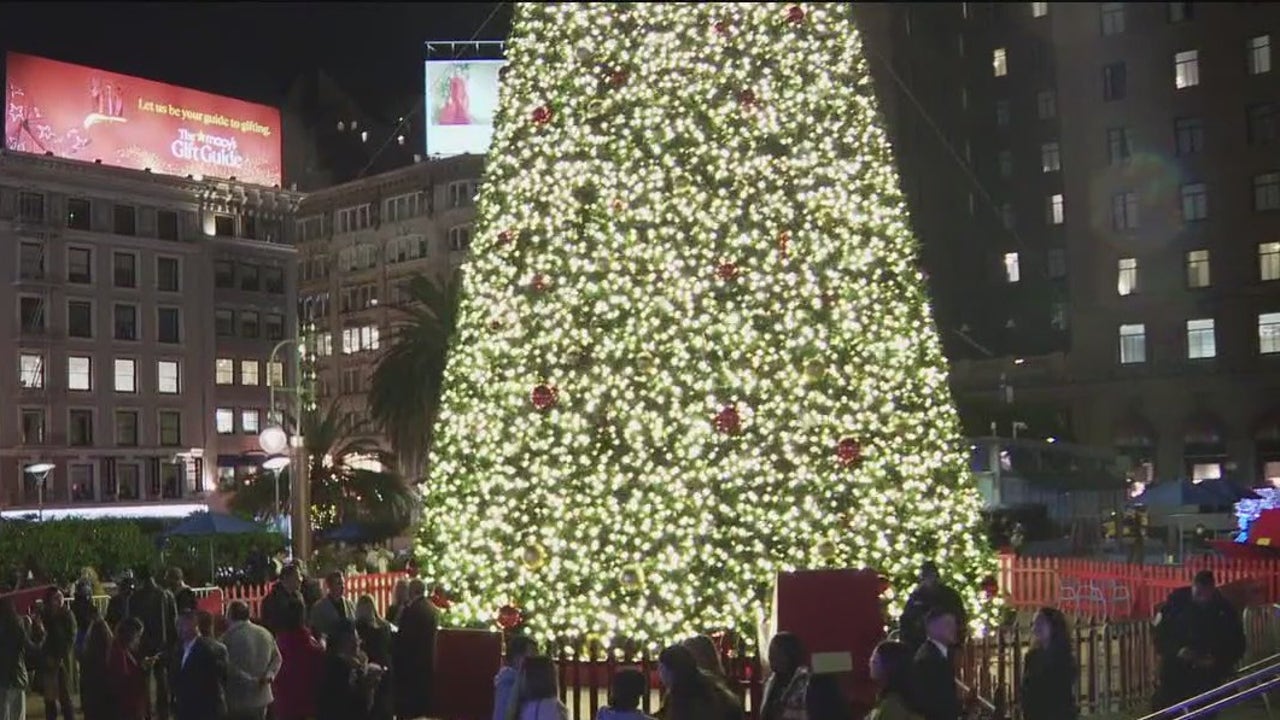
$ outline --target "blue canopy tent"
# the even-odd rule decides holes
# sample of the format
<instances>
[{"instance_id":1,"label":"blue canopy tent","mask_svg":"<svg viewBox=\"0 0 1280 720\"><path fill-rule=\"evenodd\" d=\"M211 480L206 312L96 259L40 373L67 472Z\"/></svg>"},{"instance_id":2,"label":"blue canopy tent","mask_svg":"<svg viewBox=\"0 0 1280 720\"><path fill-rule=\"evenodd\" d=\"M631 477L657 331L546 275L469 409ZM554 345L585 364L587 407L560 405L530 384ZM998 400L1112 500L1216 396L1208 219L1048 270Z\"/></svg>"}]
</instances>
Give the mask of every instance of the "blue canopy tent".
<instances>
[{"instance_id":1,"label":"blue canopy tent","mask_svg":"<svg viewBox=\"0 0 1280 720\"><path fill-rule=\"evenodd\" d=\"M208 512L198 512L192 514L173 528L163 533L163 537L209 537L210 578L217 577L213 551L213 538L220 535L253 534L268 532L268 527L224 513Z\"/></svg>"}]
</instances>

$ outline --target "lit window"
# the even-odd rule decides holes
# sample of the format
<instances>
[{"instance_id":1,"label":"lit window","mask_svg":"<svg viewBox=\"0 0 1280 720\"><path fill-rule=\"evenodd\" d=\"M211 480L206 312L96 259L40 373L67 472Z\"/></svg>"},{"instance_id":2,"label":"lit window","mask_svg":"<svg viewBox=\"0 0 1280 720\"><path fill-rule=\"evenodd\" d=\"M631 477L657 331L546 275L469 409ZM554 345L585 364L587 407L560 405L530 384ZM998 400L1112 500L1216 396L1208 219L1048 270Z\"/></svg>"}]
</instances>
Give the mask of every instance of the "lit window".
<instances>
[{"instance_id":1,"label":"lit window","mask_svg":"<svg viewBox=\"0 0 1280 720\"><path fill-rule=\"evenodd\" d=\"M178 394L181 388L180 367L178 361L170 361L162 360L157 362L157 391L161 394Z\"/></svg>"},{"instance_id":2,"label":"lit window","mask_svg":"<svg viewBox=\"0 0 1280 720\"><path fill-rule=\"evenodd\" d=\"M1210 255L1208 250L1201 249L1190 251L1186 254L1187 284L1189 288L1202 288L1210 286Z\"/></svg>"},{"instance_id":3,"label":"lit window","mask_svg":"<svg viewBox=\"0 0 1280 720\"><path fill-rule=\"evenodd\" d=\"M242 360L240 364L240 384L244 386L258 386L260 383L259 370L259 362L256 360Z\"/></svg>"},{"instance_id":4,"label":"lit window","mask_svg":"<svg viewBox=\"0 0 1280 720\"><path fill-rule=\"evenodd\" d=\"M1280 280L1280 242L1266 242L1259 244L1258 248L1260 279L1264 281Z\"/></svg>"},{"instance_id":5,"label":"lit window","mask_svg":"<svg viewBox=\"0 0 1280 720\"><path fill-rule=\"evenodd\" d=\"M1280 209L1280 172L1261 173L1253 178L1255 211L1267 211Z\"/></svg>"},{"instance_id":6,"label":"lit window","mask_svg":"<svg viewBox=\"0 0 1280 720\"><path fill-rule=\"evenodd\" d=\"M1138 263L1136 258L1122 258L1118 260L1117 271L1117 291L1120 296L1127 296L1136 292L1138 288Z\"/></svg>"},{"instance_id":7,"label":"lit window","mask_svg":"<svg viewBox=\"0 0 1280 720\"><path fill-rule=\"evenodd\" d=\"M1190 320L1186 321L1187 349L1187 359L1204 359L1216 357L1215 321L1210 318Z\"/></svg>"},{"instance_id":8,"label":"lit window","mask_svg":"<svg viewBox=\"0 0 1280 720\"><path fill-rule=\"evenodd\" d=\"M1259 351L1263 354L1271 354L1280 353L1280 312L1258 314L1258 323Z\"/></svg>"},{"instance_id":9,"label":"lit window","mask_svg":"<svg viewBox=\"0 0 1280 720\"><path fill-rule=\"evenodd\" d=\"M1182 213L1184 221L1199 221L1207 218L1207 186L1203 183L1194 183L1181 186Z\"/></svg>"},{"instance_id":10,"label":"lit window","mask_svg":"<svg viewBox=\"0 0 1280 720\"><path fill-rule=\"evenodd\" d=\"M1125 10L1124 3L1113 2L1100 4L1102 34L1105 36L1120 34L1125 31Z\"/></svg>"},{"instance_id":11,"label":"lit window","mask_svg":"<svg viewBox=\"0 0 1280 720\"><path fill-rule=\"evenodd\" d=\"M68 361L68 389L75 391L92 391L92 361L90 357L80 356L69 356Z\"/></svg>"},{"instance_id":12,"label":"lit window","mask_svg":"<svg viewBox=\"0 0 1280 720\"><path fill-rule=\"evenodd\" d=\"M241 410L241 428L243 433L248 434L257 434L260 429L260 412L257 410Z\"/></svg>"},{"instance_id":13,"label":"lit window","mask_svg":"<svg viewBox=\"0 0 1280 720\"><path fill-rule=\"evenodd\" d=\"M1007 61L1007 53L1005 48L997 48L993 50L993 76L1000 77L1006 76L1008 72Z\"/></svg>"},{"instance_id":14,"label":"lit window","mask_svg":"<svg viewBox=\"0 0 1280 720\"><path fill-rule=\"evenodd\" d=\"M136 374L136 361L131 359L114 359L114 388L116 392L127 393L133 393L137 391Z\"/></svg>"},{"instance_id":15,"label":"lit window","mask_svg":"<svg viewBox=\"0 0 1280 720\"><path fill-rule=\"evenodd\" d=\"M1040 91L1037 95L1037 114L1040 119L1051 119L1056 117L1056 92L1051 89Z\"/></svg>"},{"instance_id":16,"label":"lit window","mask_svg":"<svg viewBox=\"0 0 1280 720\"><path fill-rule=\"evenodd\" d=\"M1009 252L1004 254L1003 259L1003 264L1006 281L1009 283L1016 283L1020 281L1019 253L1015 252Z\"/></svg>"},{"instance_id":17,"label":"lit window","mask_svg":"<svg viewBox=\"0 0 1280 720\"><path fill-rule=\"evenodd\" d=\"M1062 194L1053 194L1047 200L1046 212L1047 218L1047 223L1053 225L1059 225L1063 224L1065 220L1064 197Z\"/></svg>"},{"instance_id":18,"label":"lit window","mask_svg":"<svg viewBox=\"0 0 1280 720\"><path fill-rule=\"evenodd\" d=\"M1114 230L1120 231L1133 230L1139 228L1139 220L1138 197L1136 193L1129 192L1112 195L1112 225Z\"/></svg>"},{"instance_id":19,"label":"lit window","mask_svg":"<svg viewBox=\"0 0 1280 720\"><path fill-rule=\"evenodd\" d=\"M1199 85L1198 50L1189 50L1176 53L1175 58L1175 87L1180 89Z\"/></svg>"},{"instance_id":20,"label":"lit window","mask_svg":"<svg viewBox=\"0 0 1280 720\"><path fill-rule=\"evenodd\" d=\"M1271 71L1270 35L1261 35L1248 39L1248 74L1263 74Z\"/></svg>"},{"instance_id":21,"label":"lit window","mask_svg":"<svg viewBox=\"0 0 1280 720\"><path fill-rule=\"evenodd\" d=\"M1037 18L1047 16L1049 9L1049 2L1031 2L1032 15Z\"/></svg>"},{"instance_id":22,"label":"lit window","mask_svg":"<svg viewBox=\"0 0 1280 720\"><path fill-rule=\"evenodd\" d=\"M1191 470L1191 480L1193 484L1198 484L1208 480L1221 480L1223 476L1223 469L1221 463L1214 463L1193 463Z\"/></svg>"},{"instance_id":23,"label":"lit window","mask_svg":"<svg viewBox=\"0 0 1280 720\"><path fill-rule=\"evenodd\" d=\"M1059 144L1056 142L1042 144L1042 172L1047 173L1057 172L1061 170L1061 162Z\"/></svg>"},{"instance_id":24,"label":"lit window","mask_svg":"<svg viewBox=\"0 0 1280 720\"><path fill-rule=\"evenodd\" d=\"M45 387L44 359L42 355L25 353L20 355L19 376L20 387L26 389L37 389Z\"/></svg>"},{"instance_id":25,"label":"lit window","mask_svg":"<svg viewBox=\"0 0 1280 720\"><path fill-rule=\"evenodd\" d=\"M218 408L215 412L215 421L217 433L221 435L228 435L234 433L234 410L229 408Z\"/></svg>"},{"instance_id":26,"label":"lit window","mask_svg":"<svg viewBox=\"0 0 1280 720\"><path fill-rule=\"evenodd\" d=\"M276 361L274 362L269 362L267 366L268 382L270 387L284 387L284 367L282 362Z\"/></svg>"},{"instance_id":27,"label":"lit window","mask_svg":"<svg viewBox=\"0 0 1280 720\"><path fill-rule=\"evenodd\" d=\"M1121 364L1137 364L1146 362L1145 341L1145 324L1129 324L1119 326L1120 360Z\"/></svg>"},{"instance_id":28,"label":"lit window","mask_svg":"<svg viewBox=\"0 0 1280 720\"><path fill-rule=\"evenodd\" d=\"M215 380L217 385L233 385L235 380L234 369L234 360L227 358L218 358L215 362Z\"/></svg>"}]
</instances>

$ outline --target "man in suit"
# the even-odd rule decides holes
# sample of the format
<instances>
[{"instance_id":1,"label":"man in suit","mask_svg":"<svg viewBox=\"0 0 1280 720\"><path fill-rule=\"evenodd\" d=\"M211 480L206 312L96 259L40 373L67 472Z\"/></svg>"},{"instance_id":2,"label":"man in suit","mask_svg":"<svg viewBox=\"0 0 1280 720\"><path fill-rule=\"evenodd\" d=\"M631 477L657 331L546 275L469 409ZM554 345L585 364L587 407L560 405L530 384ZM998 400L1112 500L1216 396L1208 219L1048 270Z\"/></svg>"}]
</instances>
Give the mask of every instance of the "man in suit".
<instances>
[{"instance_id":1,"label":"man in suit","mask_svg":"<svg viewBox=\"0 0 1280 720\"><path fill-rule=\"evenodd\" d=\"M953 647L961 642L967 622L964 604L958 592L948 586L943 582L937 565L931 561L925 561L920 570L918 587L911 593L899 622L901 639L913 652L923 644L926 638L925 621L931 611L935 609L944 609L952 613L956 621L959 633Z\"/></svg>"},{"instance_id":2,"label":"man in suit","mask_svg":"<svg viewBox=\"0 0 1280 720\"><path fill-rule=\"evenodd\" d=\"M1159 660L1158 683L1153 700L1153 710L1159 710L1212 689L1227 680L1247 649L1240 611L1233 606L1216 586L1212 571L1204 570L1197 573L1190 587L1180 588L1169 595L1156 617L1155 640Z\"/></svg>"},{"instance_id":3,"label":"man in suit","mask_svg":"<svg viewBox=\"0 0 1280 720\"><path fill-rule=\"evenodd\" d=\"M226 653L201 633L199 618L196 613L184 613L178 621L178 633L181 644L175 653L171 674L174 714L176 720L222 720L226 714L225 682L227 676Z\"/></svg>"},{"instance_id":4,"label":"man in suit","mask_svg":"<svg viewBox=\"0 0 1280 720\"><path fill-rule=\"evenodd\" d=\"M335 571L326 576L327 595L314 603L309 614L310 627L318 637L326 637L331 633L338 623L344 620L354 622L355 615L353 603L345 596L345 578L341 572Z\"/></svg>"},{"instance_id":5,"label":"man in suit","mask_svg":"<svg viewBox=\"0 0 1280 720\"><path fill-rule=\"evenodd\" d=\"M166 720L170 717L167 703L170 693L167 659L177 645L176 630L177 613L173 595L156 583L152 568L144 565L138 569L138 587L133 593L130 605L133 616L142 622L144 630L140 640L140 651L145 658L155 656L161 659L151 668L149 698L154 697L152 707L154 720Z\"/></svg>"},{"instance_id":6,"label":"man in suit","mask_svg":"<svg viewBox=\"0 0 1280 720\"><path fill-rule=\"evenodd\" d=\"M399 630L392 638L393 693L396 716L403 719L427 717L431 704L430 692L435 660L436 635L438 627L437 610L426 596L426 587L424 581L415 578L409 585L409 602L400 617Z\"/></svg>"},{"instance_id":7,"label":"man in suit","mask_svg":"<svg viewBox=\"0 0 1280 720\"><path fill-rule=\"evenodd\" d=\"M926 720L956 720L961 716L962 706L957 694L953 650L958 638L957 618L949 608L935 607L925 618L925 639L915 654L912 665L912 709Z\"/></svg>"}]
</instances>

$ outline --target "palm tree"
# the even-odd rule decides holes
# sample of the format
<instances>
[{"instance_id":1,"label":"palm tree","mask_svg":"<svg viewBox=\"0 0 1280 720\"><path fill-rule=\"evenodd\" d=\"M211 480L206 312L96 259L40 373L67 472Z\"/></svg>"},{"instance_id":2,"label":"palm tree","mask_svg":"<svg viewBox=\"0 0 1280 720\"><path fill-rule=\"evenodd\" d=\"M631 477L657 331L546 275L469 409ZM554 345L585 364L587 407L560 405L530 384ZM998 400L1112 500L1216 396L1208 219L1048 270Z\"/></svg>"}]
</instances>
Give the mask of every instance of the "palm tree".
<instances>
[{"instance_id":1,"label":"palm tree","mask_svg":"<svg viewBox=\"0 0 1280 720\"><path fill-rule=\"evenodd\" d=\"M394 467L393 459L369 436L367 424L344 410L334 401L323 409L302 414L300 427L308 457L308 476L311 492L312 523L315 530L322 531L348 521L358 521L395 534L409 525L415 504L414 494L400 476L386 468ZM244 479L236 488L230 502L231 510L260 518L272 514L278 483L279 499L282 507L289 507L289 471L287 467L278 477L268 470ZM285 417L285 427L299 427L294 418Z\"/></svg>"},{"instance_id":2,"label":"palm tree","mask_svg":"<svg viewBox=\"0 0 1280 720\"><path fill-rule=\"evenodd\" d=\"M432 436L432 428L439 404L449 344L455 332L460 296L461 270L457 270L441 282L417 273L404 286L409 301L398 310L397 330L393 341L380 360L373 374L368 398L372 417L384 432L401 463L400 467L411 477L422 478Z\"/></svg>"}]
</instances>

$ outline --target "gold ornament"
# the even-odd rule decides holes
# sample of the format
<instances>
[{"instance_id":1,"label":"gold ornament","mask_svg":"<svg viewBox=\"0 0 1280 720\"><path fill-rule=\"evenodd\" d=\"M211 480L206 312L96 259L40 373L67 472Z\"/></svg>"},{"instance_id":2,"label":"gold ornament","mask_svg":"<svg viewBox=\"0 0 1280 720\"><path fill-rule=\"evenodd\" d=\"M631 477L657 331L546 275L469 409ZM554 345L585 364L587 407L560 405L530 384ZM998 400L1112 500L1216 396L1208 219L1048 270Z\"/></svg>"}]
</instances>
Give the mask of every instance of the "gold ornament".
<instances>
[{"instance_id":1,"label":"gold ornament","mask_svg":"<svg viewBox=\"0 0 1280 720\"><path fill-rule=\"evenodd\" d=\"M805 364L804 372L807 378L812 381L821 380L825 374L825 364L821 361L817 359L812 359Z\"/></svg>"},{"instance_id":2,"label":"gold ornament","mask_svg":"<svg viewBox=\"0 0 1280 720\"><path fill-rule=\"evenodd\" d=\"M536 543L528 546L523 550L522 557L522 562L525 568L531 571L536 571L545 565L546 559L546 552L544 548Z\"/></svg>"},{"instance_id":3,"label":"gold ornament","mask_svg":"<svg viewBox=\"0 0 1280 720\"><path fill-rule=\"evenodd\" d=\"M635 568L628 568L622 572L621 577L622 586L630 590L638 589L642 582L642 576L639 570Z\"/></svg>"},{"instance_id":4,"label":"gold ornament","mask_svg":"<svg viewBox=\"0 0 1280 720\"><path fill-rule=\"evenodd\" d=\"M824 559L831 559L836 555L837 549L836 544L828 540L819 543L816 549L819 556Z\"/></svg>"}]
</instances>

